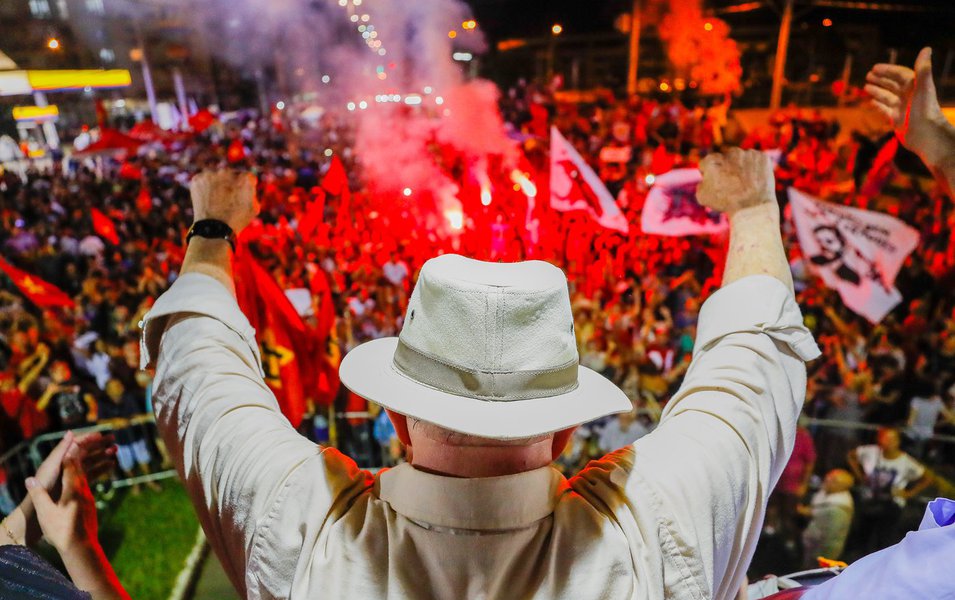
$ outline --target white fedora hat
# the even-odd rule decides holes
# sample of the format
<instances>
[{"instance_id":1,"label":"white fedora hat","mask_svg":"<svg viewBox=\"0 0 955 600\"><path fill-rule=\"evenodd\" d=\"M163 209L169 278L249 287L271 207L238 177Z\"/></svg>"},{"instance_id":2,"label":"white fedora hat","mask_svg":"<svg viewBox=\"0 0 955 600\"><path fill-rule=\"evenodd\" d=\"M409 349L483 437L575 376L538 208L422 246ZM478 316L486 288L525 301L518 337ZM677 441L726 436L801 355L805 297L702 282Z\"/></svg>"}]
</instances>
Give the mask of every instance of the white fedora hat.
<instances>
[{"instance_id":1,"label":"white fedora hat","mask_svg":"<svg viewBox=\"0 0 955 600\"><path fill-rule=\"evenodd\" d=\"M619 388L598 373L579 365L566 277L558 268L541 261L504 264L482 262L455 255L445 255L428 261L422 268L410 301L400 337L370 341L347 353L340 367L341 381L356 394L396 412L466 434L495 439L524 438L557 431L610 414L632 410L631 402Z\"/></svg>"}]
</instances>

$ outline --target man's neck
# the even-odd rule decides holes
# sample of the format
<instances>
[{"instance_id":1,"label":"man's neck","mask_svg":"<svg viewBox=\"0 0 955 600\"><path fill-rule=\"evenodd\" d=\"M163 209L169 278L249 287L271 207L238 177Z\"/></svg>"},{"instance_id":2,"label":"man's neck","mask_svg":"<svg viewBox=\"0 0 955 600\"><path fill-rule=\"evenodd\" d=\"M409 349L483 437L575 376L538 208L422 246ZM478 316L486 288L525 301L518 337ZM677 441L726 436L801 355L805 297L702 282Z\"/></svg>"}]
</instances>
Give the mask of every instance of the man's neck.
<instances>
[{"instance_id":1,"label":"man's neck","mask_svg":"<svg viewBox=\"0 0 955 600\"><path fill-rule=\"evenodd\" d=\"M417 440L417 445L413 448L411 464L417 469L434 474L451 477L470 478L496 477L516 474L533 470L549 465L551 461L551 444L549 440L526 446L450 446L427 440Z\"/></svg>"}]
</instances>

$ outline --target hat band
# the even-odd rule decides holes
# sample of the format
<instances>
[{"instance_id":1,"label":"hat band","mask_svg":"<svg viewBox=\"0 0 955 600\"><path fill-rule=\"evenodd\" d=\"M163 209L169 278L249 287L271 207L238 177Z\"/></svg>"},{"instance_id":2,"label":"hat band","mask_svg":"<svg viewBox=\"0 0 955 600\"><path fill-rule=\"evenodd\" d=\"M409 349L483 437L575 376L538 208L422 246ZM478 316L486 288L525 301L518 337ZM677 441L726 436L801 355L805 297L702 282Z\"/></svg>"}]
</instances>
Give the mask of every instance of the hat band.
<instances>
[{"instance_id":1,"label":"hat band","mask_svg":"<svg viewBox=\"0 0 955 600\"><path fill-rule=\"evenodd\" d=\"M393 361L394 368L409 379L450 394L484 400L507 402L562 395L578 388L578 361L574 360L553 369L505 372L491 372L469 369L448 363L410 347L399 339Z\"/></svg>"}]
</instances>

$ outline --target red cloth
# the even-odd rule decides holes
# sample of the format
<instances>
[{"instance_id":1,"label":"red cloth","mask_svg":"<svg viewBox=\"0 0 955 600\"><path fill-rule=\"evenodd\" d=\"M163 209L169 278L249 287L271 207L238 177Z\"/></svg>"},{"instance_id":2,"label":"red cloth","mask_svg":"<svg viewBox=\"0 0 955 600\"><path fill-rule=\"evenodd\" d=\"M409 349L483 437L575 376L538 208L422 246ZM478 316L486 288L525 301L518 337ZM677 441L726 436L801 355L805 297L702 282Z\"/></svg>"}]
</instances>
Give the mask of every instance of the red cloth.
<instances>
[{"instance_id":1,"label":"red cloth","mask_svg":"<svg viewBox=\"0 0 955 600\"><path fill-rule=\"evenodd\" d=\"M337 229L344 229L346 225L352 224L353 220L350 215L351 209L351 197L347 175L345 171L344 166L338 157L334 156L330 166L321 183L321 186L328 194L339 197L339 204L337 218Z\"/></svg>"},{"instance_id":2,"label":"red cloth","mask_svg":"<svg viewBox=\"0 0 955 600\"><path fill-rule=\"evenodd\" d=\"M195 114L189 117L188 122L191 129L197 133L201 133L208 129L216 121L216 117L207 109L202 109Z\"/></svg>"},{"instance_id":3,"label":"red cloth","mask_svg":"<svg viewBox=\"0 0 955 600\"><path fill-rule=\"evenodd\" d=\"M119 245L120 242L115 224L111 219L102 212L96 208L91 208L91 215L93 227L96 234L105 240L115 245Z\"/></svg>"},{"instance_id":4,"label":"red cloth","mask_svg":"<svg viewBox=\"0 0 955 600\"><path fill-rule=\"evenodd\" d=\"M126 152L132 154L136 152L142 144L139 140L137 140L114 129L106 128L101 128L100 139L81 151L76 153L75 156L79 156L103 153L111 153Z\"/></svg>"},{"instance_id":5,"label":"red cloth","mask_svg":"<svg viewBox=\"0 0 955 600\"><path fill-rule=\"evenodd\" d=\"M0 258L0 268L26 297L36 305L43 308L58 306L73 308L75 303L67 294L55 286L37 277L16 268Z\"/></svg>"},{"instance_id":6,"label":"red cloth","mask_svg":"<svg viewBox=\"0 0 955 600\"><path fill-rule=\"evenodd\" d=\"M326 195L325 191L320 188L315 188L315 198L308 205L298 224L298 231L302 238L306 242L311 242L315 236L324 220L324 211Z\"/></svg>"},{"instance_id":7,"label":"red cloth","mask_svg":"<svg viewBox=\"0 0 955 600\"><path fill-rule=\"evenodd\" d=\"M230 143L227 152L227 161L232 164L240 162L246 158L246 150L241 139L237 138Z\"/></svg>"},{"instance_id":8,"label":"red cloth","mask_svg":"<svg viewBox=\"0 0 955 600\"><path fill-rule=\"evenodd\" d=\"M49 419L46 413L37 409L35 403L17 388L0 394L0 403L4 412L18 423L20 429L24 439L31 439L36 435L45 431L49 426Z\"/></svg>"},{"instance_id":9,"label":"red cloth","mask_svg":"<svg viewBox=\"0 0 955 600\"><path fill-rule=\"evenodd\" d=\"M266 374L266 382L275 395L282 412L296 428L305 416L308 397L318 404L330 404L338 390L337 374L329 365L319 332L307 326L274 278L256 261L243 243L236 252L235 265L236 291L239 305L256 331Z\"/></svg>"},{"instance_id":10,"label":"red cloth","mask_svg":"<svg viewBox=\"0 0 955 600\"><path fill-rule=\"evenodd\" d=\"M783 493L794 495L798 494L801 485L804 479L805 470L816 462L816 452L813 440L808 430L802 427L798 427L796 434L794 448L791 457L784 470L777 485L777 490Z\"/></svg>"},{"instance_id":11,"label":"red cloth","mask_svg":"<svg viewBox=\"0 0 955 600\"><path fill-rule=\"evenodd\" d=\"M145 216L152 210L152 197L149 188L145 179L143 179L140 190L136 200L136 206L141 215Z\"/></svg>"}]
</instances>

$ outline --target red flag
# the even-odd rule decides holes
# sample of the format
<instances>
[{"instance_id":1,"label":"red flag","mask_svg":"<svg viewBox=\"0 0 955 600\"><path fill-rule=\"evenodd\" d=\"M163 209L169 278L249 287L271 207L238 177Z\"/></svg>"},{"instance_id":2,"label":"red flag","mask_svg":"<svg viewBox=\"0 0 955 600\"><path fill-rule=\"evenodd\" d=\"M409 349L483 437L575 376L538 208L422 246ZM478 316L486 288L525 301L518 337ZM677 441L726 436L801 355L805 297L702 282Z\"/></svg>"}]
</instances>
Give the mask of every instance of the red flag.
<instances>
[{"instance_id":1,"label":"red flag","mask_svg":"<svg viewBox=\"0 0 955 600\"><path fill-rule=\"evenodd\" d=\"M189 117L188 121L190 129L196 133L202 133L214 124L217 118L208 109L201 109L195 114Z\"/></svg>"},{"instance_id":2,"label":"red flag","mask_svg":"<svg viewBox=\"0 0 955 600\"><path fill-rule=\"evenodd\" d=\"M141 184L140 191L136 200L136 206L141 215L145 216L148 215L152 208L152 198L146 179L143 177Z\"/></svg>"},{"instance_id":3,"label":"red flag","mask_svg":"<svg viewBox=\"0 0 955 600\"><path fill-rule=\"evenodd\" d=\"M0 257L0 268L26 297L39 307L44 308L59 306L70 308L74 308L74 302L67 294L55 286L35 276L14 267Z\"/></svg>"},{"instance_id":4,"label":"red flag","mask_svg":"<svg viewBox=\"0 0 955 600\"><path fill-rule=\"evenodd\" d=\"M298 231L304 241L309 243L314 237L316 232L324 221L324 211L326 196L325 191L321 188L314 188L313 191L315 197L308 205L301 218L298 223Z\"/></svg>"},{"instance_id":5,"label":"red flag","mask_svg":"<svg viewBox=\"0 0 955 600\"><path fill-rule=\"evenodd\" d=\"M337 227L341 228L347 223L351 223L350 212L350 192L347 175L344 167L338 156L333 156L330 166L321 183L321 186L328 194L339 197L339 203L337 217Z\"/></svg>"},{"instance_id":6,"label":"red flag","mask_svg":"<svg viewBox=\"0 0 955 600\"><path fill-rule=\"evenodd\" d=\"M336 196L344 196L348 191L348 180L346 171L340 159L336 155L332 159L329 169L322 180L321 185L329 194Z\"/></svg>"},{"instance_id":7,"label":"red flag","mask_svg":"<svg viewBox=\"0 0 955 600\"><path fill-rule=\"evenodd\" d=\"M95 233L105 240L115 245L119 245L120 242L115 224L109 217L96 208L91 208L91 214L92 222Z\"/></svg>"},{"instance_id":8,"label":"red flag","mask_svg":"<svg viewBox=\"0 0 955 600\"><path fill-rule=\"evenodd\" d=\"M247 247L243 243L236 254L235 263L236 290L239 304L255 329L261 353L266 382L275 395L283 413L295 428L300 424L306 411L306 398L312 398L327 405L337 392L337 373L329 373L328 362L317 331L308 327L272 276L256 261Z\"/></svg>"},{"instance_id":9,"label":"red flag","mask_svg":"<svg viewBox=\"0 0 955 600\"><path fill-rule=\"evenodd\" d=\"M241 139L237 138L230 143L227 152L227 161L232 164L240 162L246 158L246 150Z\"/></svg>"},{"instance_id":10,"label":"red flag","mask_svg":"<svg viewBox=\"0 0 955 600\"><path fill-rule=\"evenodd\" d=\"M142 170L134 164L124 161L121 165L118 174L121 179L130 180L134 180L141 179L143 176Z\"/></svg>"}]
</instances>

